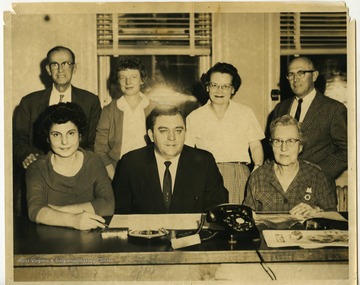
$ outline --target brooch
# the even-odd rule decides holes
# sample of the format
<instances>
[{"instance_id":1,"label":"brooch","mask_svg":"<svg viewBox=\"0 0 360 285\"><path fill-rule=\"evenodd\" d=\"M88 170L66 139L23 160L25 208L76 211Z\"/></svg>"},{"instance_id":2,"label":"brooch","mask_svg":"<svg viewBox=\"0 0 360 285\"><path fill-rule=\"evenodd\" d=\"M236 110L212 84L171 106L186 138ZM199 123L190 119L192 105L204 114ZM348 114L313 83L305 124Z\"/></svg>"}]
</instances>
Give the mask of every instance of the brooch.
<instances>
[{"instance_id":1,"label":"brooch","mask_svg":"<svg viewBox=\"0 0 360 285\"><path fill-rule=\"evenodd\" d=\"M308 201L311 199L311 195L309 194L312 194L312 189L313 188L309 187L306 189L306 193L304 197L305 200Z\"/></svg>"}]
</instances>

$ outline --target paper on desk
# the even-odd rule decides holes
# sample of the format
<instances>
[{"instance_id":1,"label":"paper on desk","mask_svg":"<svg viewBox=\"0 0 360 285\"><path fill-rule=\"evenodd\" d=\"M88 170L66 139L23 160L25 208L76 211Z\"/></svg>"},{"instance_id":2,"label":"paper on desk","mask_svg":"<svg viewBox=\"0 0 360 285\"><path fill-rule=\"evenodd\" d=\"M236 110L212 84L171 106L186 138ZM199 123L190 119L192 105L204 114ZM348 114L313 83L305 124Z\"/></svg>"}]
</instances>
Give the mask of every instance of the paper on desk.
<instances>
[{"instance_id":1,"label":"paper on desk","mask_svg":"<svg viewBox=\"0 0 360 285\"><path fill-rule=\"evenodd\" d=\"M279 222L292 221L299 220L289 214L279 214L275 213L267 214L261 214L255 213L254 215L254 219L256 223L260 223L264 221L264 220L268 220L276 223Z\"/></svg>"},{"instance_id":2,"label":"paper on desk","mask_svg":"<svg viewBox=\"0 0 360 285\"><path fill-rule=\"evenodd\" d=\"M291 227L291 226L301 222L296 218L294 217L289 214L254 214L255 223L258 225L260 224L264 224L268 227L274 229L287 229Z\"/></svg>"},{"instance_id":3,"label":"paper on desk","mask_svg":"<svg viewBox=\"0 0 360 285\"><path fill-rule=\"evenodd\" d=\"M260 222L264 220L270 220L274 222L279 222L293 220L303 221L305 220L309 218L305 219L299 216L299 217L288 214L280 213L269 213L271 214L263 213L254 213L254 217L255 221ZM340 213L333 211L329 211L327 212L318 212L312 215L310 218L324 218L341 221L347 221Z\"/></svg>"},{"instance_id":4,"label":"paper on desk","mask_svg":"<svg viewBox=\"0 0 360 285\"><path fill-rule=\"evenodd\" d=\"M313 215L312 218L323 218L335 220L340 221L347 221L340 213L333 211L329 211L331 212L319 212Z\"/></svg>"},{"instance_id":5,"label":"paper on desk","mask_svg":"<svg viewBox=\"0 0 360 285\"><path fill-rule=\"evenodd\" d=\"M114 215L110 223L109 227L112 228L123 228L123 227L135 230L142 230L146 229L151 230L157 230L161 228L177 230L188 230L197 229L198 227L201 216L201 214L151 214L141 215L135 214L133 215Z\"/></svg>"},{"instance_id":6,"label":"paper on desk","mask_svg":"<svg viewBox=\"0 0 360 285\"><path fill-rule=\"evenodd\" d=\"M284 247L299 246L305 248L316 248L329 246L333 246L348 247L348 231L338 230L306 230L302 231L296 230L263 230L263 235L265 240L268 247Z\"/></svg>"},{"instance_id":7,"label":"paper on desk","mask_svg":"<svg viewBox=\"0 0 360 285\"><path fill-rule=\"evenodd\" d=\"M254 218L257 225L262 223L271 228L276 229L289 229L294 225L298 223L302 223L306 220L313 218L324 218L339 221L347 221L340 213L336 212L318 212L310 217L305 219L299 216L299 217L288 214L278 214L274 213L268 214L261 214L255 213Z\"/></svg>"}]
</instances>

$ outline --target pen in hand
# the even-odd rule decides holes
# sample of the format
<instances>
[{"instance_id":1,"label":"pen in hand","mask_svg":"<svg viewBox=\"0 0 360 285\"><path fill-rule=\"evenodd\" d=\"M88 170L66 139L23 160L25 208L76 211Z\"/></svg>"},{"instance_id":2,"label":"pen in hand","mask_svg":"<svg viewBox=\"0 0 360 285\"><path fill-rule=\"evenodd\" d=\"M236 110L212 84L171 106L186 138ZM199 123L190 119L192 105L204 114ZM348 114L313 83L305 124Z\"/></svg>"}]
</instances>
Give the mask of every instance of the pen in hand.
<instances>
[{"instance_id":1,"label":"pen in hand","mask_svg":"<svg viewBox=\"0 0 360 285\"><path fill-rule=\"evenodd\" d=\"M96 221L104 226L106 227L104 228L109 228L109 224L108 226L105 222L102 222L96 219L92 219Z\"/></svg>"},{"instance_id":2,"label":"pen in hand","mask_svg":"<svg viewBox=\"0 0 360 285\"><path fill-rule=\"evenodd\" d=\"M104 228L110 228L108 227L110 226L105 223L98 221L100 223L106 227Z\"/></svg>"}]
</instances>

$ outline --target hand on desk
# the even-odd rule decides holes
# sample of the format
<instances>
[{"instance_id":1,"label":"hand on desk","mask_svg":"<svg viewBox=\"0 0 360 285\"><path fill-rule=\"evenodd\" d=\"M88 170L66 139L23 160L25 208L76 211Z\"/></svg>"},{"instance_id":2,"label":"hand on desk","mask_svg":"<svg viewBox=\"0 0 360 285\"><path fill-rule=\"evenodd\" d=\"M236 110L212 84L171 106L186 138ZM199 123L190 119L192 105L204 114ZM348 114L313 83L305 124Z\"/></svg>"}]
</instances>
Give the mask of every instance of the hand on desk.
<instances>
[{"instance_id":1,"label":"hand on desk","mask_svg":"<svg viewBox=\"0 0 360 285\"><path fill-rule=\"evenodd\" d=\"M313 208L313 207L309 205L304 203L300 203L291 209L289 212L292 216L299 217L304 219L312 217L315 213L321 212L322 210L318 207Z\"/></svg>"},{"instance_id":2,"label":"hand on desk","mask_svg":"<svg viewBox=\"0 0 360 285\"><path fill-rule=\"evenodd\" d=\"M95 211L91 203L90 202L86 202L86 203L75 204L59 206L51 204L48 204L48 207L58 211L76 214L84 212L94 213L95 215Z\"/></svg>"},{"instance_id":3,"label":"hand on desk","mask_svg":"<svg viewBox=\"0 0 360 285\"><path fill-rule=\"evenodd\" d=\"M36 218L36 222L48 225L59 226L63 226L73 228L80 230L89 230L97 228L105 228L105 220L100 216L94 213L92 206L91 206L90 210L86 210L86 206L87 202L82 204L69 205L61 206L49 205L40 209Z\"/></svg>"},{"instance_id":4,"label":"hand on desk","mask_svg":"<svg viewBox=\"0 0 360 285\"><path fill-rule=\"evenodd\" d=\"M92 213L87 212L83 211L85 212L79 213L74 215L74 227L75 229L84 230L89 230L99 228L105 228L105 221L102 217Z\"/></svg>"},{"instance_id":5,"label":"hand on desk","mask_svg":"<svg viewBox=\"0 0 360 285\"><path fill-rule=\"evenodd\" d=\"M95 214L94 208L92 206L90 202L78 204L59 206L48 204L49 207L55 210L74 214L73 227L80 230L88 230L98 228L104 228L105 220L100 216Z\"/></svg>"}]
</instances>

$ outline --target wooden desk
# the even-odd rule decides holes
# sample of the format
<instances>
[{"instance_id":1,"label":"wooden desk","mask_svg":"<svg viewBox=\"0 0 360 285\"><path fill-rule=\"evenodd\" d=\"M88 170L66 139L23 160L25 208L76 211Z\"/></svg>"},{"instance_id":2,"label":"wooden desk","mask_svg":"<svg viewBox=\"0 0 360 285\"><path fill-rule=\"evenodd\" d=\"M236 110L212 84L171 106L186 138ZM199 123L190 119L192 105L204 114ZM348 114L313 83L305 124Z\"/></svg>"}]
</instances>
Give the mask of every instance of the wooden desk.
<instances>
[{"instance_id":1,"label":"wooden desk","mask_svg":"<svg viewBox=\"0 0 360 285\"><path fill-rule=\"evenodd\" d=\"M342 279L348 270L349 248L304 249L296 248L275 249L267 247L262 237L257 243L247 242L230 245L224 237L218 236L201 244L177 250L173 250L170 243L165 237L154 241L129 241L127 237L121 238L102 238L100 230L82 231L59 227L54 227L34 224L24 217L14 217L14 281L29 281L56 280L60 281L77 280L195 280L215 280L219 271L224 270L224 265L232 266L240 264L247 273L253 269L258 278L262 273L265 280L270 280L260 268L257 248L266 263L276 263L277 268L283 262L290 262L294 264L306 262L312 268L323 263L328 267L337 265L337 271L342 270Z\"/></svg>"}]
</instances>

